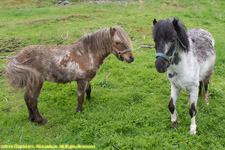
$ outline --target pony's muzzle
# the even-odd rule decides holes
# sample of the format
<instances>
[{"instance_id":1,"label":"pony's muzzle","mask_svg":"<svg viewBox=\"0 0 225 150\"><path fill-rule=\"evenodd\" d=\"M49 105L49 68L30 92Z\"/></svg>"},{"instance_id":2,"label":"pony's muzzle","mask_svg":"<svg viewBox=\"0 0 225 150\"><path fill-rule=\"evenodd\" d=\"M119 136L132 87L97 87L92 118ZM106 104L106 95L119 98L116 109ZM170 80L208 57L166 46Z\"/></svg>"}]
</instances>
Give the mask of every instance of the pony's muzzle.
<instances>
[{"instance_id":1,"label":"pony's muzzle","mask_svg":"<svg viewBox=\"0 0 225 150\"><path fill-rule=\"evenodd\" d=\"M160 73L162 73L166 72L168 67L169 63L168 61L161 57L157 57L155 64L155 66L156 70Z\"/></svg>"},{"instance_id":2,"label":"pony's muzzle","mask_svg":"<svg viewBox=\"0 0 225 150\"><path fill-rule=\"evenodd\" d=\"M128 63L130 63L134 61L134 56L130 56L129 59L124 58L126 59L124 60Z\"/></svg>"},{"instance_id":3,"label":"pony's muzzle","mask_svg":"<svg viewBox=\"0 0 225 150\"><path fill-rule=\"evenodd\" d=\"M128 53L121 55L122 60L126 61L128 63L132 63L134 61L134 57L132 53L128 52L130 53Z\"/></svg>"}]
</instances>

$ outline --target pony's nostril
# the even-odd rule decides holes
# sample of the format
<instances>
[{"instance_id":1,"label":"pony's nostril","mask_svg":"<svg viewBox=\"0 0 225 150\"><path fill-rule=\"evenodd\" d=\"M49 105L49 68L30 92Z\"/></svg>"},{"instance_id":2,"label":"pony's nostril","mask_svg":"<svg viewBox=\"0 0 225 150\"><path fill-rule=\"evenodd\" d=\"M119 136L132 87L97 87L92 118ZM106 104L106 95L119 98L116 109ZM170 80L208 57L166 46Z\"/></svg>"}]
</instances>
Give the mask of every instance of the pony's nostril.
<instances>
[{"instance_id":1,"label":"pony's nostril","mask_svg":"<svg viewBox=\"0 0 225 150\"><path fill-rule=\"evenodd\" d=\"M134 57L132 56L130 56L130 61L134 61Z\"/></svg>"},{"instance_id":2,"label":"pony's nostril","mask_svg":"<svg viewBox=\"0 0 225 150\"><path fill-rule=\"evenodd\" d=\"M158 63L157 61L157 66L161 68L164 66L164 62L159 61Z\"/></svg>"}]
</instances>

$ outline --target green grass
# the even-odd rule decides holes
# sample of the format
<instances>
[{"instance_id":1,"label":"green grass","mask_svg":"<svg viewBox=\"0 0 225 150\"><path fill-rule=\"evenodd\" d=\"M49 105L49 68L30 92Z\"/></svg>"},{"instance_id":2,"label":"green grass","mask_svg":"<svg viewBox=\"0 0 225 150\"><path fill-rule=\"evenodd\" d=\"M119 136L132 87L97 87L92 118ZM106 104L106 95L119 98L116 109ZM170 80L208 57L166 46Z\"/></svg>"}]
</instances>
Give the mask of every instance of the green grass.
<instances>
[{"instance_id":1,"label":"green grass","mask_svg":"<svg viewBox=\"0 0 225 150\"><path fill-rule=\"evenodd\" d=\"M188 29L195 28L202 28L211 32L215 39L215 47L217 55L216 63L210 86L210 106L205 105L203 96L199 97L196 120L198 126L197 135L189 135L190 121L188 99L188 93L184 91L180 93L176 107L179 119L179 126L176 130L171 128L170 114L168 107L170 96L170 84L165 74L159 74L154 67L155 57L154 59L155 49L142 48L134 51L135 61L130 64L118 61L114 55L110 55L98 72L96 76L92 81L92 101L85 100L83 106L84 115L76 114L77 98L76 82L65 84L57 84L45 82L39 98L39 110L44 118L48 119L48 123L42 126L33 123L28 120L28 112L23 97L23 91L16 92L8 86L0 75L0 145L38 145L95 145L99 149L225 149L225 116L224 112L225 104L225 69L225 45L224 38L225 32L224 28L225 1L195 0L196 5L192 5L190 1L186 0L179 1L175 0L162 0L144 4L103 4L99 5L91 4L84 5L79 3L72 6L60 7L54 6L48 7L52 2L45 1L41 8L35 8L36 2L27 2L25 7L17 1L10 0L12 5L0 10L0 56L12 56L22 48L29 45L55 45L62 40L61 35L65 37L68 30L69 35L67 40L62 44L67 44L76 41L86 33L90 33L100 28L110 27L115 25L122 26L126 32L130 32L129 36L138 37L139 43L133 42L133 48L137 49L139 44L154 43L151 35L153 19L166 19L175 16L181 19ZM54 19L51 21L17 25L18 23L46 19ZM4 71L8 60L0 58L0 72ZM4 0L0 4L4 5L9 4Z\"/></svg>"}]
</instances>

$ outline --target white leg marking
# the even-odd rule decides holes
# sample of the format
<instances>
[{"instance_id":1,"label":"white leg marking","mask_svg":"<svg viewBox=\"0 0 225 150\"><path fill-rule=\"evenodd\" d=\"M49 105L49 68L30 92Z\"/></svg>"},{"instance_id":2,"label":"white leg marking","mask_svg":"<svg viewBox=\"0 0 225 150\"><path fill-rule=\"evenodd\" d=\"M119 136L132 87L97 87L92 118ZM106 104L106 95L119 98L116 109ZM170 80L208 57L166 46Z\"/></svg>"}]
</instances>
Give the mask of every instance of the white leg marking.
<instances>
[{"instance_id":1,"label":"white leg marking","mask_svg":"<svg viewBox=\"0 0 225 150\"><path fill-rule=\"evenodd\" d=\"M193 87L191 92L190 93L190 104L192 108L193 103L195 105L195 109L197 109L197 105L198 93L198 86L194 86L196 87ZM194 114L194 115L191 119L190 133L192 134L196 134L197 133L196 129L197 127L195 119L196 114Z\"/></svg>"},{"instance_id":2,"label":"white leg marking","mask_svg":"<svg viewBox=\"0 0 225 150\"><path fill-rule=\"evenodd\" d=\"M176 111L176 109L172 115L171 113L171 121L173 122L177 121Z\"/></svg>"},{"instance_id":3,"label":"white leg marking","mask_svg":"<svg viewBox=\"0 0 225 150\"><path fill-rule=\"evenodd\" d=\"M191 134L196 134L197 133L196 128L197 130L197 126L195 120L195 116L191 118L191 122L190 131Z\"/></svg>"},{"instance_id":4,"label":"white leg marking","mask_svg":"<svg viewBox=\"0 0 225 150\"><path fill-rule=\"evenodd\" d=\"M179 93L180 90L177 88L172 84L171 85L171 97L173 100L173 104L175 108L176 103ZM176 111L175 109L173 115L171 112L171 121L173 122L177 121Z\"/></svg>"}]
</instances>

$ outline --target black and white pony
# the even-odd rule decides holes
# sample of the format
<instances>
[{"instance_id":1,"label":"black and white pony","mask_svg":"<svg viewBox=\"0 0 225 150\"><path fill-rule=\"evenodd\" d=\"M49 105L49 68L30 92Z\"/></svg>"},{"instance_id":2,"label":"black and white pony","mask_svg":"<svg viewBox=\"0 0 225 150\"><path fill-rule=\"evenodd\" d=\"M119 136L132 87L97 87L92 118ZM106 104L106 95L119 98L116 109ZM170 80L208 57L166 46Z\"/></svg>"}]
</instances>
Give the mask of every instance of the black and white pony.
<instances>
[{"instance_id":1,"label":"black and white pony","mask_svg":"<svg viewBox=\"0 0 225 150\"><path fill-rule=\"evenodd\" d=\"M205 102L209 105L209 97L208 86L209 80L213 72L216 57L214 47L214 40L212 36L208 31L198 28L193 29L186 31L186 27L179 20L174 18L172 18L165 20L160 20L157 22L154 18L153 25L153 35L155 43L156 53L155 57L156 57L155 67L158 72L162 73L167 71L167 75L171 84L171 97L169 105L169 109L171 113L172 128L177 127L178 123L175 108L176 101L178 97L180 90L183 89L190 93L189 94L190 106L189 113L191 117L191 123L190 130L191 134L196 134L196 130L197 126L195 120L197 103L198 95L198 87L199 89L199 94L201 94L202 85L204 84L205 90Z\"/></svg>"}]
</instances>

